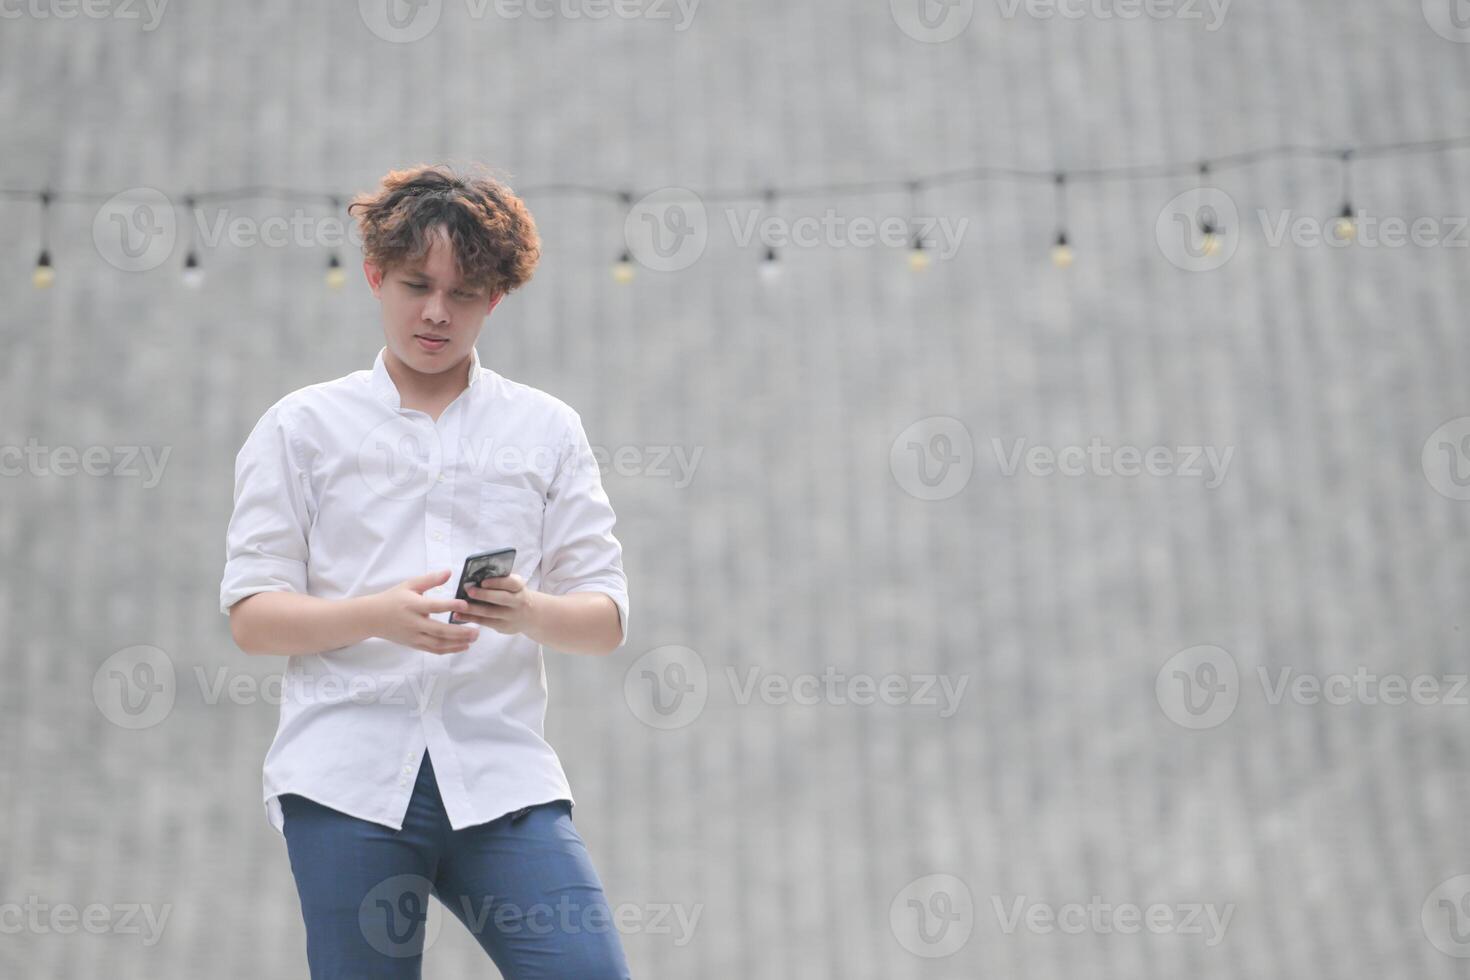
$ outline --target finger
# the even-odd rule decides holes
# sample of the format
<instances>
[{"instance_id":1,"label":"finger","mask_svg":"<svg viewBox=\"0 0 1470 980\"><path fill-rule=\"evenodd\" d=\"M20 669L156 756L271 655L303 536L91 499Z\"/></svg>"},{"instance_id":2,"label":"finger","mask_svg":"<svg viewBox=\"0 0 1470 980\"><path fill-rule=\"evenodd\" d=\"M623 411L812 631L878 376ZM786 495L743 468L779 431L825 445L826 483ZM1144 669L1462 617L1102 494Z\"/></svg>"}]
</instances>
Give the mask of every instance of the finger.
<instances>
[{"instance_id":1,"label":"finger","mask_svg":"<svg viewBox=\"0 0 1470 980\"><path fill-rule=\"evenodd\" d=\"M468 649L471 644L462 642L441 640L424 633L418 648L426 652L437 654L444 654L462 652Z\"/></svg>"},{"instance_id":2,"label":"finger","mask_svg":"<svg viewBox=\"0 0 1470 980\"><path fill-rule=\"evenodd\" d=\"M422 614L427 615L444 612L462 612L469 607L466 600L456 599L436 599L426 598L415 603L415 610Z\"/></svg>"},{"instance_id":3,"label":"finger","mask_svg":"<svg viewBox=\"0 0 1470 980\"><path fill-rule=\"evenodd\" d=\"M434 624L422 632L440 642L457 643L472 643L478 636L478 630L473 626L463 626L442 624Z\"/></svg>"},{"instance_id":4,"label":"finger","mask_svg":"<svg viewBox=\"0 0 1470 980\"><path fill-rule=\"evenodd\" d=\"M421 636L413 645L416 650L431 654L440 654L444 652L441 644L426 636Z\"/></svg>"},{"instance_id":5,"label":"finger","mask_svg":"<svg viewBox=\"0 0 1470 980\"><path fill-rule=\"evenodd\" d=\"M512 592L520 591L524 588L525 582L518 574L513 573L506 576L482 578L479 583L479 587L497 589Z\"/></svg>"},{"instance_id":6,"label":"finger","mask_svg":"<svg viewBox=\"0 0 1470 980\"><path fill-rule=\"evenodd\" d=\"M473 604L471 610L463 616L467 621L485 626L494 627L505 622L504 614L502 612L494 611L489 606L478 609L474 608L477 604Z\"/></svg>"},{"instance_id":7,"label":"finger","mask_svg":"<svg viewBox=\"0 0 1470 980\"><path fill-rule=\"evenodd\" d=\"M469 587L467 592L472 598L484 603L494 603L501 606L507 606L514 602L514 593L506 590L477 588Z\"/></svg>"},{"instance_id":8,"label":"finger","mask_svg":"<svg viewBox=\"0 0 1470 980\"><path fill-rule=\"evenodd\" d=\"M421 593L446 582L451 573L449 569L428 573L408 579L404 584L412 590Z\"/></svg>"}]
</instances>

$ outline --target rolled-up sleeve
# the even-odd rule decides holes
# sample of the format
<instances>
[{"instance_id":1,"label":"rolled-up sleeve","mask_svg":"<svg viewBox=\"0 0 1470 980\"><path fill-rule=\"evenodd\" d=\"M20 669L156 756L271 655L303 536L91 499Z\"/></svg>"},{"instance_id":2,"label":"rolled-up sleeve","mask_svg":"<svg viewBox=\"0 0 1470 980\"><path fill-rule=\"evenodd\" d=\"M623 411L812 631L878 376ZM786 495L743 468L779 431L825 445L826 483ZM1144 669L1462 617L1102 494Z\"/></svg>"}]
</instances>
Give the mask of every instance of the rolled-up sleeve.
<instances>
[{"instance_id":1,"label":"rolled-up sleeve","mask_svg":"<svg viewBox=\"0 0 1470 980\"><path fill-rule=\"evenodd\" d=\"M237 455L235 467L234 508L226 534L226 559L220 593L220 611L227 614L234 602L261 591L307 592L308 530L310 526L311 503L309 481L280 403L263 414Z\"/></svg>"},{"instance_id":2,"label":"rolled-up sleeve","mask_svg":"<svg viewBox=\"0 0 1470 980\"><path fill-rule=\"evenodd\" d=\"M615 650L627 644L629 607L627 581L622 565L622 548L614 533L615 515L601 482L599 470L579 415L573 410L556 472L548 490L543 525L542 589L556 595L590 591L606 593L616 604L623 634Z\"/></svg>"}]
</instances>

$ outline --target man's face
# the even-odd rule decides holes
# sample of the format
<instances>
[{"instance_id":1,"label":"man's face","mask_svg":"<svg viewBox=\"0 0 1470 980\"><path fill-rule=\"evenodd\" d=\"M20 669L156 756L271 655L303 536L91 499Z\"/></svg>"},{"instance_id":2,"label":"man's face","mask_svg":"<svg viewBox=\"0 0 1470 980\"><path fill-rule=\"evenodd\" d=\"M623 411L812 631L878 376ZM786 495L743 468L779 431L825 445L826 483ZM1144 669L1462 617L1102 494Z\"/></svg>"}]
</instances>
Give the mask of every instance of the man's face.
<instances>
[{"instance_id":1,"label":"man's face","mask_svg":"<svg viewBox=\"0 0 1470 980\"><path fill-rule=\"evenodd\" d=\"M385 271L365 261L364 270L373 293L381 302L387 348L407 368L423 374L439 374L461 364L468 357L487 316L503 296L460 282L449 237L441 226L433 237L426 257Z\"/></svg>"}]
</instances>

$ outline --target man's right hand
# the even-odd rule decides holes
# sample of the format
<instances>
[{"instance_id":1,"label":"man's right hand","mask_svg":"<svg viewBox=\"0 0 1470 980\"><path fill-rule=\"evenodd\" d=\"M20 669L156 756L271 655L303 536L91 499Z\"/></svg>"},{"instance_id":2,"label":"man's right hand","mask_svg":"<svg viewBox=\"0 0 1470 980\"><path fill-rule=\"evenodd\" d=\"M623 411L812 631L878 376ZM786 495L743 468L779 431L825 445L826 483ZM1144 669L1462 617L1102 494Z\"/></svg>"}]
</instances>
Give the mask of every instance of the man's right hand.
<instances>
[{"instance_id":1,"label":"man's right hand","mask_svg":"<svg viewBox=\"0 0 1470 980\"><path fill-rule=\"evenodd\" d=\"M479 627L444 623L429 618L432 614L446 612L466 613L470 607L466 601L452 598L443 599L430 597L423 593L445 583L451 574L450 569L411 578L393 588L371 596L371 628L374 635L408 647L436 654L458 653L468 649L479 635Z\"/></svg>"}]
</instances>

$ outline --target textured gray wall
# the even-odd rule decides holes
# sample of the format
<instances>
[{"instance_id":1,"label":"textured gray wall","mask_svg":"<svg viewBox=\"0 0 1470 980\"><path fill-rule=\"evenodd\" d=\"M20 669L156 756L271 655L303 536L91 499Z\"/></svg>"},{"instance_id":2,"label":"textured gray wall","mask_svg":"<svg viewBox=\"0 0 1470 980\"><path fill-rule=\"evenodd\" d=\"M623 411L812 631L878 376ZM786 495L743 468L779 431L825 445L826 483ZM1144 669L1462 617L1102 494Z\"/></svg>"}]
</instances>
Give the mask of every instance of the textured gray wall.
<instances>
[{"instance_id":1,"label":"textured gray wall","mask_svg":"<svg viewBox=\"0 0 1470 980\"><path fill-rule=\"evenodd\" d=\"M710 247L689 269L615 285L607 267L624 242L616 201L527 193L547 246L534 282L495 311L478 346L485 363L577 406L595 444L702 451L693 482L608 472L635 607L629 647L607 661L548 653L550 737L568 768L584 833L614 904L700 913L692 938L644 928L624 938L637 977L798 978L1461 977L1450 907L1466 893L1466 705L1272 702L1257 671L1450 678L1464 669L1468 504L1420 452L1438 425L1469 414L1466 247L1270 247L1255 210L1330 217L1339 205L1337 164L1303 156L1219 173L1218 185L1240 207L1239 251L1209 274L1177 270L1155 240L1155 218L1192 178L1079 184L1069 198L1076 267L1051 268L1052 189L1043 182L958 184L926 192L925 210L971 221L958 254L915 277L898 251L837 245L787 250L785 279L763 284L714 203ZM1277 144L1378 143L1464 133L1470 46L1443 35L1451 1L1237 0L1223 20L1007 17L989 0L953 41L915 41L884 3L705 2L684 31L673 20L473 17L462 0L444 0L436 29L410 44L382 40L355 3L178 3L150 16L59 19L40 1L0 21L0 186L183 193L258 184L357 192L389 168L426 160L487 161L526 187L558 182L706 189L890 179L987 163L1045 170L1188 159ZM321 247L206 248L207 283L194 293L179 284L182 243L157 270L120 272L92 237L96 203L53 208L54 289L31 290L38 212L32 200L4 199L0 445L170 449L162 480L31 473L0 479L0 745L0 974L33 977L305 976L304 934L283 843L264 821L258 773L278 709L261 696L212 699L197 678L264 681L283 663L235 651L216 602L235 453L257 416L287 390L369 366L382 339L375 305L355 269L343 293L323 289ZM1232 446L1226 478L1004 475L991 441L1060 447ZM922 705L739 703L727 671L945 678L968 685L952 717ZM1359 162L1355 198L1374 215L1446 222L1467 214L1470 151ZM1085 903L1231 907L1225 935L1003 928L1013 905ZM907 426L935 415L960 420L974 450L970 481L945 500L919 500L889 454ZM93 683L110 656L137 644L163 650L176 676L172 709L131 730ZM1174 654L1209 643L1237 668L1234 714L1197 731L1171 721ZM645 724L637 658L671 644L706 670L703 711L670 731ZM907 216L907 196L884 191L778 202L783 215ZM430 978L493 974L467 932L450 920L425 961ZM928 944L903 890L916 881L974 912ZM107 931L63 933L37 906L106 906ZM156 943L120 921L129 904L169 916ZM295 205L265 198L230 205L230 217L290 216Z\"/></svg>"}]
</instances>

